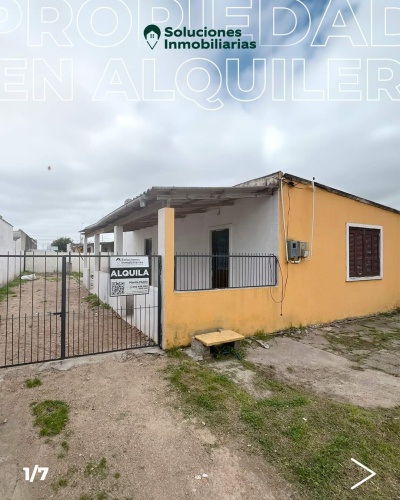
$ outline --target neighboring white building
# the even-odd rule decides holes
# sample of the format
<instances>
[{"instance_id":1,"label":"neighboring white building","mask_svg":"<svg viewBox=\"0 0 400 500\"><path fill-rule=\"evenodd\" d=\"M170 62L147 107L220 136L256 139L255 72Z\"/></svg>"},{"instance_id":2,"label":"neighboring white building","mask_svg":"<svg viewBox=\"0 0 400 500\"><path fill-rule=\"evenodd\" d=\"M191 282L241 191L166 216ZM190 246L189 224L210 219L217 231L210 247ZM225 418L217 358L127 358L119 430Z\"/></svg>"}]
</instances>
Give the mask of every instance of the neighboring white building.
<instances>
[{"instance_id":1,"label":"neighboring white building","mask_svg":"<svg viewBox=\"0 0 400 500\"><path fill-rule=\"evenodd\" d=\"M6 221L0 216L0 255L6 256L11 255L18 255L21 251L21 239L14 240L13 227L11 224ZM20 258L10 257L0 258L0 287L12 280L20 273Z\"/></svg>"},{"instance_id":2,"label":"neighboring white building","mask_svg":"<svg viewBox=\"0 0 400 500\"><path fill-rule=\"evenodd\" d=\"M21 251L27 251L36 250L37 248L37 240L36 240L32 238L22 230L21 229L13 231L13 235L14 241L21 240L20 243Z\"/></svg>"}]
</instances>

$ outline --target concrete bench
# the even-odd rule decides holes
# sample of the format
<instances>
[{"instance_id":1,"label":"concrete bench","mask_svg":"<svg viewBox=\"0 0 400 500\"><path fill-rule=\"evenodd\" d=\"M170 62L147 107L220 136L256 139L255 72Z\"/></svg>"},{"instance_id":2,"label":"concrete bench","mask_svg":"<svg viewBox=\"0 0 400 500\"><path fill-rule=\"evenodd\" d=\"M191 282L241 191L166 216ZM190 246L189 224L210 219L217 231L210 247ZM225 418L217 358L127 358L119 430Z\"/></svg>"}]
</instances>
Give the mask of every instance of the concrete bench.
<instances>
[{"instance_id":1,"label":"concrete bench","mask_svg":"<svg viewBox=\"0 0 400 500\"><path fill-rule=\"evenodd\" d=\"M198 355L203 357L203 359L210 358L210 348L213 346L217 346L222 345L228 343L234 343L234 348L239 349L241 340L244 340L244 336L236 332L229 330L222 330L213 332L197 335L192 339L191 347L194 352Z\"/></svg>"}]
</instances>

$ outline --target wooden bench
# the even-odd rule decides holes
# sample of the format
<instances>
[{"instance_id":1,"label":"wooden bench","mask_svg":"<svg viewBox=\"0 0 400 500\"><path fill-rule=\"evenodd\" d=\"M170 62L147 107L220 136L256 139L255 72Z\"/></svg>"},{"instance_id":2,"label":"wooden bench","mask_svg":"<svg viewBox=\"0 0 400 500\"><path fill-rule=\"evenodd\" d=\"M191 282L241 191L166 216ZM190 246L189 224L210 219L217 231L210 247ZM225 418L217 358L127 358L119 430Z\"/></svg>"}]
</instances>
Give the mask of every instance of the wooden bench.
<instances>
[{"instance_id":1,"label":"wooden bench","mask_svg":"<svg viewBox=\"0 0 400 500\"><path fill-rule=\"evenodd\" d=\"M239 349L241 340L244 340L244 336L236 332L229 330L220 330L212 332L198 335L195 335L192 341L191 346L193 351L198 355L203 357L203 359L210 357L210 348L213 346L217 346L222 345L228 343L234 343L234 348Z\"/></svg>"}]
</instances>

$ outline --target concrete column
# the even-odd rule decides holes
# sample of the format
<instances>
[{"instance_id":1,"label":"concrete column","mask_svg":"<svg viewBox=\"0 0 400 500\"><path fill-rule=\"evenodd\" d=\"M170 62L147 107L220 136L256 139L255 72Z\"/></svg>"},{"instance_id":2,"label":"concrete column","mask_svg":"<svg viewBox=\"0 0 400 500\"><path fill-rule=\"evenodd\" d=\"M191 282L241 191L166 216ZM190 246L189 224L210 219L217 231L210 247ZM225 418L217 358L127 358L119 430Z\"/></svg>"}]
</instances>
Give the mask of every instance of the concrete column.
<instances>
[{"instance_id":1,"label":"concrete column","mask_svg":"<svg viewBox=\"0 0 400 500\"><path fill-rule=\"evenodd\" d=\"M88 239L86 235L85 234L83 244L84 262L84 268L87 268L87 256L88 243Z\"/></svg>"},{"instance_id":2,"label":"concrete column","mask_svg":"<svg viewBox=\"0 0 400 500\"><path fill-rule=\"evenodd\" d=\"M98 256L100 253L100 236L99 234L95 234L94 237L94 256ZM99 257L95 257L95 263L94 268L97 272L100 268L100 259Z\"/></svg>"},{"instance_id":3,"label":"concrete column","mask_svg":"<svg viewBox=\"0 0 400 500\"><path fill-rule=\"evenodd\" d=\"M174 240L175 210L172 208L163 208L158 211L158 253L162 258L162 268L161 283L162 291L161 318L163 339L162 340L162 348L166 349L173 346L173 331L169 328L168 321L168 315L172 312L174 292Z\"/></svg>"},{"instance_id":4,"label":"concrete column","mask_svg":"<svg viewBox=\"0 0 400 500\"><path fill-rule=\"evenodd\" d=\"M83 262L83 275L84 285L89 292L90 290L90 261L87 256L88 244L88 239L86 235L84 236L83 247L83 251L84 255Z\"/></svg>"},{"instance_id":5,"label":"concrete column","mask_svg":"<svg viewBox=\"0 0 400 500\"><path fill-rule=\"evenodd\" d=\"M114 226L114 255L123 255L123 227L121 226Z\"/></svg>"}]
</instances>

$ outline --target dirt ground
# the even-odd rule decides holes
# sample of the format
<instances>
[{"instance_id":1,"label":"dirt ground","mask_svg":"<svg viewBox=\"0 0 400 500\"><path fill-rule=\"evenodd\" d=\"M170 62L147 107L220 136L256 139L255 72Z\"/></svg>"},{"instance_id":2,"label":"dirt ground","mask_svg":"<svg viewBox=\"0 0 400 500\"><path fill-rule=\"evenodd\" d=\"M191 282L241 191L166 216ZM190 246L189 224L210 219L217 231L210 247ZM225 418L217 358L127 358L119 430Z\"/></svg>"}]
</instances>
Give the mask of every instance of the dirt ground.
<instances>
[{"instance_id":1,"label":"dirt ground","mask_svg":"<svg viewBox=\"0 0 400 500\"><path fill-rule=\"evenodd\" d=\"M291 383L331 398L365 407L394 407L400 405L400 313L387 315L335 323L321 327L304 329L285 336L277 336L268 341L269 349L265 349L253 342L247 353L246 359L256 364L273 367L279 376Z\"/></svg>"},{"instance_id":2,"label":"dirt ground","mask_svg":"<svg viewBox=\"0 0 400 500\"><path fill-rule=\"evenodd\" d=\"M53 313L61 311L61 276L56 274L37 275L34 281L21 281L21 286L10 288L8 299L0 302L0 366L12 365L56 359L60 358L61 332L61 318ZM78 355L124 349L128 349L134 346L150 345L151 341L144 336L138 329L129 325L121 316L111 309L102 307L93 307L83 299L89 294L78 278L69 276L67 279L66 356Z\"/></svg>"},{"instance_id":3,"label":"dirt ground","mask_svg":"<svg viewBox=\"0 0 400 500\"><path fill-rule=\"evenodd\" d=\"M9 369L0 371L0 500L97 499L143 500L160 499L172 500L189 499L248 500L297 498L291 487L264 460L252 454L241 436L215 437L199 420L186 420L178 408L173 408L175 397L169 391L161 370L169 363L167 357L154 354L146 354L141 350L122 354L118 353ZM64 400L70 407L70 420L64 432L48 441L38 435L38 429L34 427L29 403L42 401L48 399ZM23 467L32 468L36 465L50 468L45 480L25 481ZM103 457L107 460L107 477L86 477L84 472L89 463L98 464ZM44 385L30 389L25 387L24 380L39 375ZM60 445L64 440L69 444L67 453Z\"/></svg>"}]
</instances>

